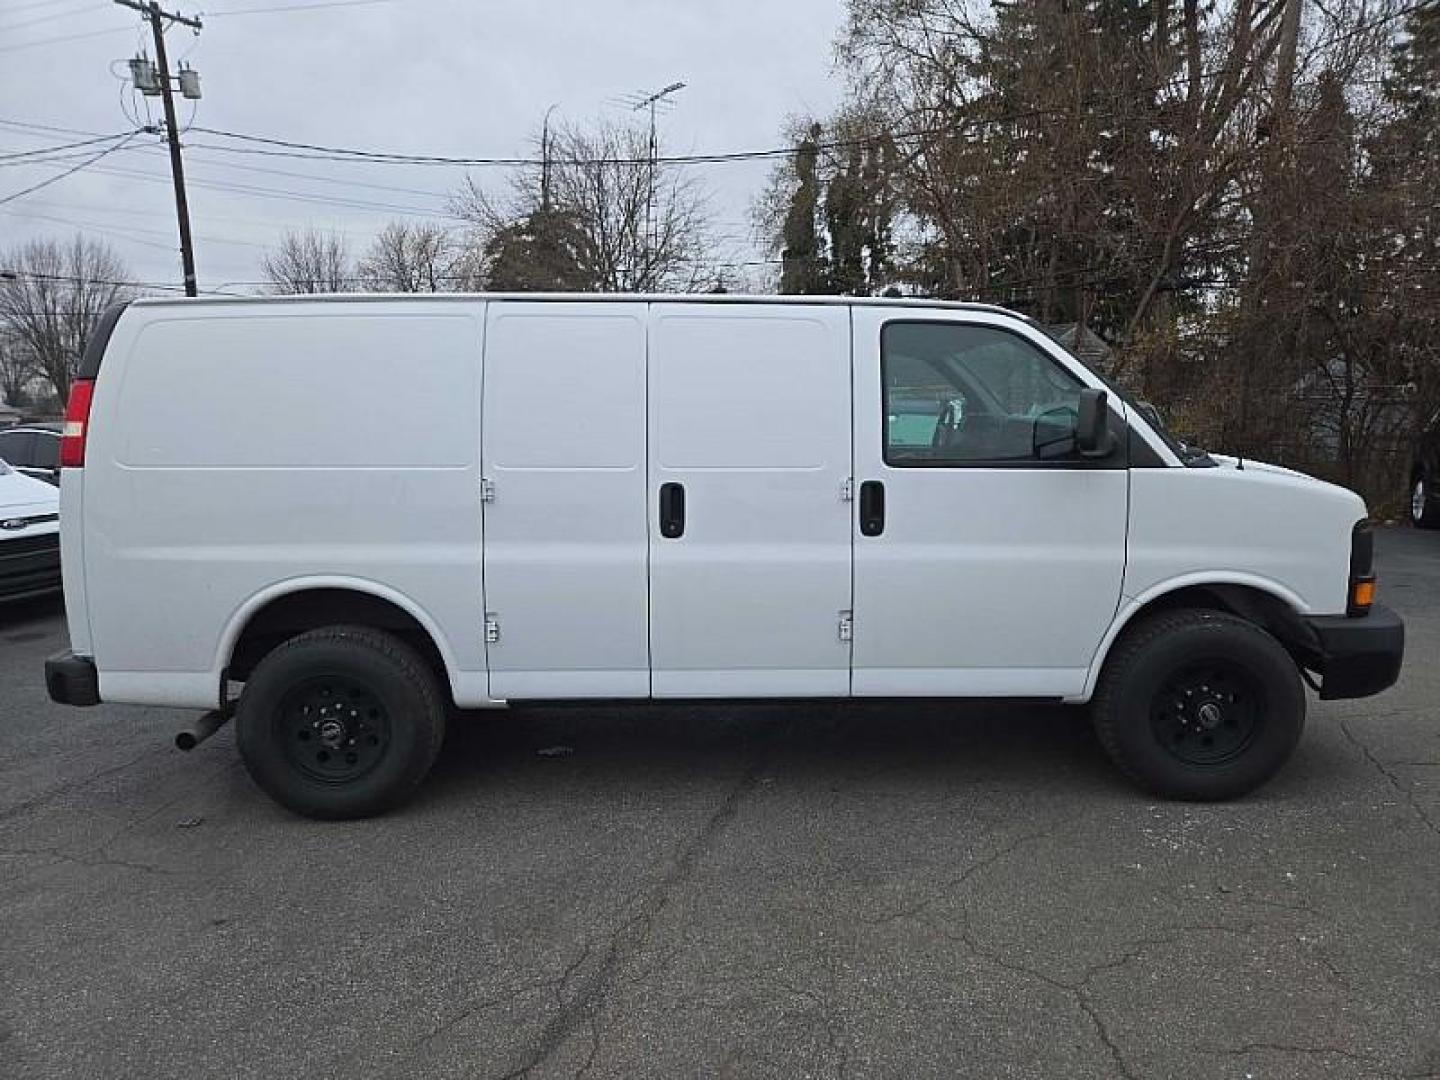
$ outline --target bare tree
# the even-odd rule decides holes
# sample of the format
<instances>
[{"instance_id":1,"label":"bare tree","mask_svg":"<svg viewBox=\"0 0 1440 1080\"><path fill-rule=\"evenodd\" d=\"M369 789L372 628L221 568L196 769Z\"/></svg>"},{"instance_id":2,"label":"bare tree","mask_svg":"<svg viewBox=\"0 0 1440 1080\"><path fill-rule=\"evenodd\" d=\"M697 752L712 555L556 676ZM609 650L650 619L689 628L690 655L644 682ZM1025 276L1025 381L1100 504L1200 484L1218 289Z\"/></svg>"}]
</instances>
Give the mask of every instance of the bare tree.
<instances>
[{"instance_id":1,"label":"bare tree","mask_svg":"<svg viewBox=\"0 0 1440 1080\"><path fill-rule=\"evenodd\" d=\"M353 277L344 238L336 234L312 229L297 232L285 232L277 251L264 255L262 269L270 284L269 291L278 294L311 294L349 291L353 286Z\"/></svg>"},{"instance_id":2,"label":"bare tree","mask_svg":"<svg viewBox=\"0 0 1440 1080\"><path fill-rule=\"evenodd\" d=\"M611 292L696 291L712 288L716 279L708 259L710 245L703 193L698 184L672 165L650 163L648 133L639 129L606 124L590 130L567 126L551 136L546 163L532 166L516 176L506 197L496 199L469 180L454 202L456 213L471 223L480 237L478 247L509 254L516 248L497 247L496 238L513 236L519 222L529 250L563 253L560 275L569 288ZM535 237L547 227L562 233L547 241ZM495 272L493 256L486 269Z\"/></svg>"},{"instance_id":3,"label":"bare tree","mask_svg":"<svg viewBox=\"0 0 1440 1080\"><path fill-rule=\"evenodd\" d=\"M475 287L474 258L463 236L437 225L395 220L387 225L374 240L358 264L359 278L363 288L381 292L428 292L457 291Z\"/></svg>"},{"instance_id":4,"label":"bare tree","mask_svg":"<svg viewBox=\"0 0 1440 1080\"><path fill-rule=\"evenodd\" d=\"M74 372L96 322L107 307L132 293L127 268L107 244L78 235L66 245L48 240L30 241L0 256L0 269L8 272L0 280L0 324L19 348L30 355L38 374L50 382L61 402L67 399Z\"/></svg>"},{"instance_id":5,"label":"bare tree","mask_svg":"<svg viewBox=\"0 0 1440 1080\"><path fill-rule=\"evenodd\" d=\"M32 354L7 333L0 331L0 402L15 406L27 405L26 387L38 373Z\"/></svg>"}]
</instances>

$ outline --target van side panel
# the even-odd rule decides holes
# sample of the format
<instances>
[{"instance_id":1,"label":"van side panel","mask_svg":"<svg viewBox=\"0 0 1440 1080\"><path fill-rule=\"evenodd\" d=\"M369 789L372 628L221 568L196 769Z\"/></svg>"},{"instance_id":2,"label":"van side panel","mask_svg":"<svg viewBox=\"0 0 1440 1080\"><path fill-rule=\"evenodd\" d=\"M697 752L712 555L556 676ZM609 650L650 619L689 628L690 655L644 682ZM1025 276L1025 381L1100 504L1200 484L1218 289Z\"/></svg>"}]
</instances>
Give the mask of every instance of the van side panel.
<instances>
[{"instance_id":1,"label":"van side panel","mask_svg":"<svg viewBox=\"0 0 1440 1080\"><path fill-rule=\"evenodd\" d=\"M490 305L486 340L483 455L485 475L494 485L494 499L484 505L486 529L485 578L496 638L489 644L490 694L495 698L647 697L649 691L645 428L645 305L609 302L533 303L506 301Z\"/></svg>"},{"instance_id":2,"label":"van side panel","mask_svg":"<svg viewBox=\"0 0 1440 1080\"><path fill-rule=\"evenodd\" d=\"M849 312L844 307L792 304L767 308L673 303L652 305L649 358L652 686L655 697L846 696L850 691L850 643L846 620L851 607L852 511L844 496L851 463ZM661 487L674 484L684 491L684 528L677 537L658 531Z\"/></svg>"},{"instance_id":3,"label":"van side panel","mask_svg":"<svg viewBox=\"0 0 1440 1080\"><path fill-rule=\"evenodd\" d=\"M217 696L224 635L248 599L318 572L374 585L406 598L432 618L454 687L464 672L484 672L478 445L483 305L411 303L401 306L332 304L134 309L115 335L97 384L86 463L85 564L94 652L104 699L206 707Z\"/></svg>"}]
</instances>

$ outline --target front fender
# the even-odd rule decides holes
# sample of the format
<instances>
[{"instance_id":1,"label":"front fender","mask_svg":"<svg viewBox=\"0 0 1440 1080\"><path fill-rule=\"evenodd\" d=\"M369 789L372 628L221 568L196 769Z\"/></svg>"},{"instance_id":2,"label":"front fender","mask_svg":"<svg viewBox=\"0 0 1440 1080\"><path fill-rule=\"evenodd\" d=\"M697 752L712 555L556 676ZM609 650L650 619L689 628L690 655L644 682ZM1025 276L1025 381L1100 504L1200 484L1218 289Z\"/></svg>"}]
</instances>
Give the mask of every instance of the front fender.
<instances>
[{"instance_id":1,"label":"front fender","mask_svg":"<svg viewBox=\"0 0 1440 1080\"><path fill-rule=\"evenodd\" d=\"M1135 597L1124 596L1115 616L1092 657L1081 695L1066 700L1078 704L1088 702L1092 696L1110 650L1126 626L1154 604L1184 589L1208 586L1227 586L1256 591L1283 603L1293 612L1299 613L1307 610L1303 600L1292 590L1280 583L1260 575L1227 571L1197 571L1173 577L1154 585Z\"/></svg>"}]
</instances>

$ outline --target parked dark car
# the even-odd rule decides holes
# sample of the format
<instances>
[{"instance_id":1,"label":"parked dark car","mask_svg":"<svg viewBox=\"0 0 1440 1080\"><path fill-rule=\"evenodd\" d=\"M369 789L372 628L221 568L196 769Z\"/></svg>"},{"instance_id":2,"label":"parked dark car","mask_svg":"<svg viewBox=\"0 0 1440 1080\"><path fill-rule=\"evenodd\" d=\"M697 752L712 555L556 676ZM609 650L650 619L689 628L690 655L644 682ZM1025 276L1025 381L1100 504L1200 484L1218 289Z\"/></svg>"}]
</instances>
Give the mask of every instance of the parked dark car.
<instances>
[{"instance_id":1,"label":"parked dark car","mask_svg":"<svg viewBox=\"0 0 1440 1080\"><path fill-rule=\"evenodd\" d=\"M0 456L18 472L59 486L59 451L62 423L41 422L21 425L0 430Z\"/></svg>"},{"instance_id":2,"label":"parked dark car","mask_svg":"<svg viewBox=\"0 0 1440 1080\"><path fill-rule=\"evenodd\" d=\"M1431 418L1417 445L1411 472L1411 491L1410 510L1412 522L1419 528L1440 528L1440 410Z\"/></svg>"},{"instance_id":3,"label":"parked dark car","mask_svg":"<svg viewBox=\"0 0 1440 1080\"><path fill-rule=\"evenodd\" d=\"M12 469L0 458L0 602L28 597L59 590L62 584L60 567L58 495L54 488Z\"/></svg>"}]
</instances>

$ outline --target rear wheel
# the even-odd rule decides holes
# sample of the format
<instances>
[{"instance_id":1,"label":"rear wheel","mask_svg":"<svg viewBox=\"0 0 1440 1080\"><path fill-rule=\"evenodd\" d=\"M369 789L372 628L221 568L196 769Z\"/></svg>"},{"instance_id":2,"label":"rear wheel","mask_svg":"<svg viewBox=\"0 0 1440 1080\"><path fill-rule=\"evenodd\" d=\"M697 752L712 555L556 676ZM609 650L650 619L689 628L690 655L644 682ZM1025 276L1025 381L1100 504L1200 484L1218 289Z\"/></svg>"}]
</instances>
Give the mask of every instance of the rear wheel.
<instances>
[{"instance_id":1,"label":"rear wheel","mask_svg":"<svg viewBox=\"0 0 1440 1080\"><path fill-rule=\"evenodd\" d=\"M1440 498L1440 494L1423 474L1417 474L1412 483L1410 506L1410 514L1412 522L1417 528L1440 528Z\"/></svg>"},{"instance_id":2,"label":"rear wheel","mask_svg":"<svg viewBox=\"0 0 1440 1080\"><path fill-rule=\"evenodd\" d=\"M412 648L392 635L362 627L336 626L307 632L282 644L262 659L247 681L236 713L237 739L244 764L255 782L279 803L300 814L320 818L357 818L384 812L408 798L430 770L444 735L445 707L435 674Z\"/></svg>"},{"instance_id":3,"label":"rear wheel","mask_svg":"<svg viewBox=\"0 0 1440 1080\"><path fill-rule=\"evenodd\" d=\"M1155 616L1126 631L1109 656L1091 709L1099 739L1117 765L1137 783L1165 797L1216 801L1245 794L1270 779L1287 761L1304 729L1305 699L1295 662L1266 630L1232 615L1208 610L1182 610Z\"/></svg>"}]
</instances>

